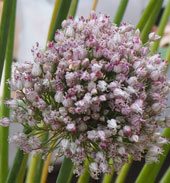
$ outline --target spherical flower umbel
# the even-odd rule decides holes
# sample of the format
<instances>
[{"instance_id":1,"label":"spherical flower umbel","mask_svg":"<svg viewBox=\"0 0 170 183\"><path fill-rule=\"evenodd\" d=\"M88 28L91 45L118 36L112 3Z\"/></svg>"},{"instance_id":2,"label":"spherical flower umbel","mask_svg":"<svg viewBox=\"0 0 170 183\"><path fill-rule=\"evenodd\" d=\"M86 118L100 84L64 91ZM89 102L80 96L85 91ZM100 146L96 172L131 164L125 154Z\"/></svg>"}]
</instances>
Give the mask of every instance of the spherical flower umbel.
<instances>
[{"instance_id":1,"label":"spherical flower umbel","mask_svg":"<svg viewBox=\"0 0 170 183\"><path fill-rule=\"evenodd\" d=\"M157 161L159 156L162 152L161 146L167 142L160 134L158 128L166 126L166 122L160 118L166 107L167 96L170 85L164 73L167 63L159 54L150 55L149 42L143 46L140 36L140 32L131 25L123 24L118 27L110 22L108 15L100 14L98 17L93 11L89 20L82 17L76 21L71 18L62 22L62 30L57 30L55 36L55 41L48 43L46 50L40 49L38 42L32 51L34 58L34 63L14 64L15 69L12 80L9 82L12 90L16 92L16 98L6 101L7 105L12 108L13 112L10 121L17 122L32 130L29 135L19 134L9 139L15 143L26 152L43 152L47 154L52 151L57 150L59 155L64 155L70 158L76 166L75 173L80 174L83 170L83 163L87 157L90 162L89 169L92 177L97 178L100 173L110 173L109 159L112 158L114 163L113 166L118 171L128 160L128 154L135 160L140 160L143 155L148 152L146 157L147 162ZM48 140L42 142L39 138L48 132ZM157 40L156 36L153 34L149 36L152 41Z\"/></svg>"}]
</instances>

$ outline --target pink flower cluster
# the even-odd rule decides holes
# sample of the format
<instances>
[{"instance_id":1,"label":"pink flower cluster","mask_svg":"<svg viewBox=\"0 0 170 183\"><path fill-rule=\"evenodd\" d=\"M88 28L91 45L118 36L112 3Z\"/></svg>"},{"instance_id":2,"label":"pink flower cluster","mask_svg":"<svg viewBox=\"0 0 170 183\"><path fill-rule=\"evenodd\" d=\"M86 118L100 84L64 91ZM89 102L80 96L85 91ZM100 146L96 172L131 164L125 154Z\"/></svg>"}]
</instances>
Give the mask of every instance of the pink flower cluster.
<instances>
[{"instance_id":1,"label":"pink flower cluster","mask_svg":"<svg viewBox=\"0 0 170 183\"><path fill-rule=\"evenodd\" d=\"M19 123L28 128L32 128L32 132L28 135L20 134L10 138L11 142L15 143L28 153L32 151L47 153L51 151L57 150L59 155L64 155L71 158L77 169L73 171L79 175L83 172L83 164L86 158L90 161L89 169L92 177L96 179L100 173L110 173L111 169L109 163L109 159L112 158L114 163L113 166L118 171L128 160L128 154L135 160L141 160L141 158L147 151L146 158L147 162L157 161L159 156L162 152L162 145L168 141L159 134L159 127L166 127L166 122L161 120L161 114L166 108L167 95L169 91L170 84L164 73L167 63L163 60L159 54L149 55L150 49L149 50L150 41L154 41L159 38L154 34L150 34L150 40L147 44L143 45L140 37L140 31L135 29L132 25L123 24L119 27L112 24L107 15L100 14L98 17L93 11L89 20L82 17L76 21L71 18L62 22L62 29L56 31L54 42L49 42L46 50L41 50L37 44L32 51L34 56L34 63L15 64L15 69L12 80L10 82L11 90L16 91L16 99L7 100L6 104L13 109L12 117L11 121ZM45 132L49 132L48 140L40 141Z\"/></svg>"}]
</instances>

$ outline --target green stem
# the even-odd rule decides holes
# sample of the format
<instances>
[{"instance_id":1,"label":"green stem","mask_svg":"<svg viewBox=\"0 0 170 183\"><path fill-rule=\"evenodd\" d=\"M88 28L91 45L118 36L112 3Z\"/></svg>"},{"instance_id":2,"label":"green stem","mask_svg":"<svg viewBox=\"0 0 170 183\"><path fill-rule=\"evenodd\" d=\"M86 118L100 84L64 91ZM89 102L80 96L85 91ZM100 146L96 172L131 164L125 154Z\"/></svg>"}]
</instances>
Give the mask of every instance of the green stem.
<instances>
[{"instance_id":1,"label":"green stem","mask_svg":"<svg viewBox=\"0 0 170 183\"><path fill-rule=\"evenodd\" d=\"M36 183L34 182L33 181L33 180L36 174L35 170L37 165L37 159L38 155L34 155L31 159L31 161L29 165L29 168L27 174L26 183Z\"/></svg>"},{"instance_id":2,"label":"green stem","mask_svg":"<svg viewBox=\"0 0 170 183\"><path fill-rule=\"evenodd\" d=\"M0 66L1 64L0 69L0 82L1 80L2 72L4 64L6 50L8 37L10 24L11 15L13 3L15 3L15 1L13 0L4 0L3 5L2 15L0 29Z\"/></svg>"},{"instance_id":3,"label":"green stem","mask_svg":"<svg viewBox=\"0 0 170 183\"><path fill-rule=\"evenodd\" d=\"M155 0L150 0L141 17L136 27L141 31L142 31L148 19L148 16L149 18L153 10L155 5L156 5Z\"/></svg>"},{"instance_id":4,"label":"green stem","mask_svg":"<svg viewBox=\"0 0 170 183\"><path fill-rule=\"evenodd\" d=\"M18 170L20 169L22 163L23 157L24 159L24 154L22 150L18 149L16 155L12 166L7 179L6 182L7 183L15 183L16 180L19 172Z\"/></svg>"},{"instance_id":5,"label":"green stem","mask_svg":"<svg viewBox=\"0 0 170 183\"><path fill-rule=\"evenodd\" d=\"M39 153L41 154L37 154L32 157L31 160L28 171L27 176L26 183L39 183L41 180L42 172L44 163L44 159L42 159L43 153ZM48 133L45 133L43 137L41 139L42 141L46 141L48 137Z\"/></svg>"},{"instance_id":6,"label":"green stem","mask_svg":"<svg viewBox=\"0 0 170 183\"><path fill-rule=\"evenodd\" d=\"M41 181L41 178L44 164L44 160L42 156L42 154L40 154L38 158L38 162L36 168L37 173L35 178L34 179L36 183Z\"/></svg>"},{"instance_id":7,"label":"green stem","mask_svg":"<svg viewBox=\"0 0 170 183\"><path fill-rule=\"evenodd\" d=\"M158 0L156 3L155 1L156 5L155 4L154 8L151 15L150 16L147 22L146 23L146 24L143 29L141 33L141 39L143 42L144 43L148 40L148 36L149 34L152 30L152 28L156 21L162 6L163 0Z\"/></svg>"},{"instance_id":8,"label":"green stem","mask_svg":"<svg viewBox=\"0 0 170 183\"><path fill-rule=\"evenodd\" d=\"M34 155L31 159L31 160L28 171L27 176L26 183L36 183L40 182L41 176L43 165L42 154L36 154L38 155Z\"/></svg>"},{"instance_id":9,"label":"green stem","mask_svg":"<svg viewBox=\"0 0 170 183\"><path fill-rule=\"evenodd\" d=\"M74 19L76 12L79 0L72 0L69 10L67 17L68 18L70 16L72 16Z\"/></svg>"},{"instance_id":10,"label":"green stem","mask_svg":"<svg viewBox=\"0 0 170 183\"><path fill-rule=\"evenodd\" d=\"M19 174L19 171L21 167L24 157L24 152L20 149L18 149L16 154L11 168L8 175L7 179L5 183L15 183L16 180ZM30 129L26 129L25 127L24 132L25 134L29 134L31 131Z\"/></svg>"},{"instance_id":11,"label":"green stem","mask_svg":"<svg viewBox=\"0 0 170 183\"><path fill-rule=\"evenodd\" d=\"M69 183L71 179L73 170L73 164L70 158L67 158L65 157L62 163L62 165L59 172L56 182L57 183Z\"/></svg>"},{"instance_id":12,"label":"green stem","mask_svg":"<svg viewBox=\"0 0 170 183\"><path fill-rule=\"evenodd\" d=\"M67 16L71 2L73 0L62 0L59 7L56 18L55 20L53 29L51 33L50 40L51 42L54 38L56 30L61 28L61 24L62 22Z\"/></svg>"},{"instance_id":13,"label":"green stem","mask_svg":"<svg viewBox=\"0 0 170 183\"><path fill-rule=\"evenodd\" d=\"M78 182L79 183L88 183L89 181L90 176L89 171L89 163L87 159L86 159L85 163L85 167L83 172L81 176L79 177Z\"/></svg>"},{"instance_id":14,"label":"green stem","mask_svg":"<svg viewBox=\"0 0 170 183\"><path fill-rule=\"evenodd\" d=\"M167 171L165 173L160 182L161 183L169 183L170 177L170 166Z\"/></svg>"},{"instance_id":15,"label":"green stem","mask_svg":"<svg viewBox=\"0 0 170 183\"><path fill-rule=\"evenodd\" d=\"M48 155L43 166L42 174L41 179L41 183L46 183L47 178L48 174L48 167L50 164L52 156L52 152L49 154Z\"/></svg>"},{"instance_id":16,"label":"green stem","mask_svg":"<svg viewBox=\"0 0 170 183\"><path fill-rule=\"evenodd\" d=\"M114 174L113 161L114 160L110 159L109 162L111 165L111 174L105 174L103 178L102 183L112 183L112 179Z\"/></svg>"},{"instance_id":17,"label":"green stem","mask_svg":"<svg viewBox=\"0 0 170 183\"><path fill-rule=\"evenodd\" d=\"M167 72L169 67L170 59L170 45L167 51L166 58L167 62L168 60L167 66L165 72Z\"/></svg>"},{"instance_id":18,"label":"green stem","mask_svg":"<svg viewBox=\"0 0 170 183\"><path fill-rule=\"evenodd\" d=\"M154 183L157 176L161 167L162 167L164 161L170 149L170 144L167 144L163 146L164 151L163 152L160 156L158 162L158 163L145 164L136 181L136 183ZM166 128L163 133L162 135L167 138L170 138L170 128Z\"/></svg>"},{"instance_id":19,"label":"green stem","mask_svg":"<svg viewBox=\"0 0 170 183\"><path fill-rule=\"evenodd\" d=\"M0 141L1 145L0 162L0 183L4 183L6 180L8 173L8 142L7 138L8 140L8 135L9 131L8 127L0 127L1 138ZM1 108L2 110L2 107Z\"/></svg>"},{"instance_id":20,"label":"green stem","mask_svg":"<svg viewBox=\"0 0 170 183\"><path fill-rule=\"evenodd\" d=\"M9 87L7 83L7 80L10 79L11 75L11 67L13 59L14 39L15 30L15 26L16 6L16 0L13 0L11 3L13 4L9 6L12 6L11 18L9 28L9 34L7 42L6 57L6 59L4 67L4 80L2 81L3 85L3 90L2 94L1 103L0 118L6 117L10 117L9 116L10 111L8 107L4 105L4 102L6 98L10 98L10 92ZM0 157L0 183L4 183L6 180L8 173L8 138L9 128L7 127L0 127L0 147L1 145L0 152L1 156ZM5 9L9 2L8 0L4 1L4 9ZM1 28L5 28L4 25L5 24L3 21L4 20L2 16L2 20ZM3 53L1 51L0 56L0 60ZM0 46L2 41L0 36ZM9 21L9 19L6 19L6 21ZM1 33L2 33L1 31L0 35L1 37ZM1 65L3 65L1 61ZM7 34L3 35L6 36L6 35Z\"/></svg>"},{"instance_id":21,"label":"green stem","mask_svg":"<svg viewBox=\"0 0 170 183\"><path fill-rule=\"evenodd\" d=\"M47 41L49 41L52 34L53 28L54 28L54 24L56 19L57 14L60 4L61 0L56 0L55 3L53 12L50 25L48 33Z\"/></svg>"},{"instance_id":22,"label":"green stem","mask_svg":"<svg viewBox=\"0 0 170 183\"><path fill-rule=\"evenodd\" d=\"M121 0L119 5L118 9L114 18L114 21L113 22L119 26L121 22L126 9L128 2L128 0Z\"/></svg>"},{"instance_id":23,"label":"green stem","mask_svg":"<svg viewBox=\"0 0 170 183\"><path fill-rule=\"evenodd\" d=\"M169 0L167 5L166 6L166 7L162 16L161 21L158 28L157 33L159 36L163 36L164 31L165 27L167 24L169 18L170 10L170 0ZM151 47L151 52L153 53L158 50L160 42L160 40L159 40L155 42L154 41L152 48Z\"/></svg>"},{"instance_id":24,"label":"green stem","mask_svg":"<svg viewBox=\"0 0 170 183\"><path fill-rule=\"evenodd\" d=\"M16 182L19 183L24 183L24 179L27 165L28 158L28 154L24 154L24 155L21 165L18 175Z\"/></svg>"},{"instance_id":25,"label":"green stem","mask_svg":"<svg viewBox=\"0 0 170 183\"><path fill-rule=\"evenodd\" d=\"M167 171L165 173L163 177L160 182L163 183L169 183L170 177L170 166ZM164 157L165 160L166 156L168 153L170 149L170 145L169 145L166 150L168 152L165 152ZM170 138L170 128L167 128L166 133L167 133L167 137ZM162 162L162 164L163 164L163 163Z\"/></svg>"},{"instance_id":26,"label":"green stem","mask_svg":"<svg viewBox=\"0 0 170 183\"><path fill-rule=\"evenodd\" d=\"M166 60L168 61L168 65L169 65L170 59L170 46L169 46L166 56ZM168 68L168 67L167 66L167 68Z\"/></svg>"},{"instance_id":27,"label":"green stem","mask_svg":"<svg viewBox=\"0 0 170 183\"><path fill-rule=\"evenodd\" d=\"M98 0L94 0L91 10L91 11L95 11L98 3Z\"/></svg>"},{"instance_id":28,"label":"green stem","mask_svg":"<svg viewBox=\"0 0 170 183\"><path fill-rule=\"evenodd\" d=\"M132 160L130 156L129 157L129 163L126 163L122 168L118 175L117 179L116 179L115 183L124 183L127 175L131 166L132 162Z\"/></svg>"}]
</instances>

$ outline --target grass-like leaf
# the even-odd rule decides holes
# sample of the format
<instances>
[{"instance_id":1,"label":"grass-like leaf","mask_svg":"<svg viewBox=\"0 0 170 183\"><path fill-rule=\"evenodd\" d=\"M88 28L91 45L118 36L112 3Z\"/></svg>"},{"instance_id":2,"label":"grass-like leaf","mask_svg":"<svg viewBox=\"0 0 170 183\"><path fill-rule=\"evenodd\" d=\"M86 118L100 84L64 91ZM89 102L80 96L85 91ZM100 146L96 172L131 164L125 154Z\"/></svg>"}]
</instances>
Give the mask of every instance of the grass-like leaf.
<instances>
[{"instance_id":1,"label":"grass-like leaf","mask_svg":"<svg viewBox=\"0 0 170 183\"><path fill-rule=\"evenodd\" d=\"M162 6L163 0L158 0L154 3L157 5L155 5L151 15L150 16L143 29L141 33L141 39L143 42L144 43L148 40L148 36L149 34L152 30L152 28L156 21Z\"/></svg>"},{"instance_id":2,"label":"grass-like leaf","mask_svg":"<svg viewBox=\"0 0 170 183\"><path fill-rule=\"evenodd\" d=\"M5 1L4 2L4 6L3 10L1 26L0 31L0 61L1 65L0 74L1 77L1 72L2 70L4 57L6 51L6 59L4 67L4 80L2 81L3 85L3 89L1 101L0 118L7 117L9 117L10 109L4 105L4 101L6 98L10 98L10 92L9 87L6 80L10 79L11 75L11 67L13 59L14 40L15 26L16 5L16 0L11 1L7 0ZM8 127L0 127L0 183L4 183L6 180L8 173L8 135L9 131ZM8 31L8 26L9 28L9 34L7 33ZM7 44L7 50L6 48L5 50L6 46ZM11 19L10 21L10 17L11 15ZM7 37L8 35L8 39L7 41ZM8 17L3 17L6 16ZM1 37L4 36L3 38Z\"/></svg>"},{"instance_id":3,"label":"grass-like leaf","mask_svg":"<svg viewBox=\"0 0 170 183\"><path fill-rule=\"evenodd\" d=\"M141 17L136 27L141 31L142 31L148 19L149 16L150 18L150 14L151 15L155 5L156 5L155 0L150 0Z\"/></svg>"},{"instance_id":4,"label":"grass-like leaf","mask_svg":"<svg viewBox=\"0 0 170 183\"><path fill-rule=\"evenodd\" d=\"M52 157L52 153L50 153L47 157L47 158L44 164L41 178L41 183L46 183L46 181L48 174L48 167L50 164L51 159Z\"/></svg>"},{"instance_id":5,"label":"grass-like leaf","mask_svg":"<svg viewBox=\"0 0 170 183\"><path fill-rule=\"evenodd\" d=\"M114 173L113 161L111 158L109 162L110 163L111 169L111 174L105 174L103 177L102 183L112 183L112 180Z\"/></svg>"},{"instance_id":6,"label":"grass-like leaf","mask_svg":"<svg viewBox=\"0 0 170 183\"><path fill-rule=\"evenodd\" d=\"M13 163L8 175L6 182L5 181L2 183L15 183L18 176L20 172L20 169L24 159L24 152L20 149L18 147L17 152L14 159ZM30 129L24 129L24 133L27 134L31 132Z\"/></svg>"},{"instance_id":7,"label":"grass-like leaf","mask_svg":"<svg viewBox=\"0 0 170 183\"><path fill-rule=\"evenodd\" d=\"M26 174L27 163L29 155L28 154L24 154L24 155L23 159L21 163L21 167L20 167L17 179L17 181L15 182L20 183L24 183L25 174Z\"/></svg>"},{"instance_id":8,"label":"grass-like leaf","mask_svg":"<svg viewBox=\"0 0 170 183\"><path fill-rule=\"evenodd\" d=\"M119 173L115 182L116 183L120 183L125 182L126 177L128 173L132 163L132 159L129 155L129 162L124 165L121 169Z\"/></svg>"},{"instance_id":9,"label":"grass-like leaf","mask_svg":"<svg viewBox=\"0 0 170 183\"><path fill-rule=\"evenodd\" d=\"M128 0L121 0L117 11L115 16L113 22L119 26L121 22L126 9L128 2Z\"/></svg>"},{"instance_id":10,"label":"grass-like leaf","mask_svg":"<svg viewBox=\"0 0 170 183\"><path fill-rule=\"evenodd\" d=\"M0 80L1 82L1 78L4 64L6 49L8 36L10 23L12 8L12 4L15 3L14 0L5 0L3 3L3 8L1 21L0 28Z\"/></svg>"},{"instance_id":11,"label":"grass-like leaf","mask_svg":"<svg viewBox=\"0 0 170 183\"><path fill-rule=\"evenodd\" d=\"M70 158L67 158L65 157L62 163L62 165L59 172L56 183L69 183L71 179L72 175L73 168L73 164Z\"/></svg>"},{"instance_id":12,"label":"grass-like leaf","mask_svg":"<svg viewBox=\"0 0 170 183\"><path fill-rule=\"evenodd\" d=\"M48 34L47 41L49 41L51 37L53 29L54 29L54 23L55 23L58 11L61 1L62 0L56 0L55 3L53 12L51 20L49 29Z\"/></svg>"},{"instance_id":13,"label":"grass-like leaf","mask_svg":"<svg viewBox=\"0 0 170 183\"><path fill-rule=\"evenodd\" d=\"M87 158L84 164L84 170L80 177L79 178L77 183L88 183L90 178L89 167L89 160L88 162Z\"/></svg>"},{"instance_id":14,"label":"grass-like leaf","mask_svg":"<svg viewBox=\"0 0 170 183\"><path fill-rule=\"evenodd\" d=\"M164 175L160 182L163 183L169 183L170 177L170 166Z\"/></svg>"},{"instance_id":15,"label":"grass-like leaf","mask_svg":"<svg viewBox=\"0 0 170 183\"><path fill-rule=\"evenodd\" d=\"M51 42L54 38L56 30L61 28L61 24L64 19L66 19L70 6L71 2L71 0L62 0L59 7L56 18L54 24L51 34L50 39Z\"/></svg>"},{"instance_id":16,"label":"grass-like leaf","mask_svg":"<svg viewBox=\"0 0 170 183\"><path fill-rule=\"evenodd\" d=\"M161 21L158 28L157 33L159 36L163 36L164 31L165 29L165 25L166 27L169 18L170 10L170 0L169 0L167 5L166 6L166 7L162 16ZM155 42L154 41L153 45L151 49L152 53L158 50L160 44L160 40L159 40Z\"/></svg>"},{"instance_id":17,"label":"grass-like leaf","mask_svg":"<svg viewBox=\"0 0 170 183\"><path fill-rule=\"evenodd\" d=\"M69 10L67 17L72 16L74 18L75 17L78 4L79 0L72 0Z\"/></svg>"}]
</instances>

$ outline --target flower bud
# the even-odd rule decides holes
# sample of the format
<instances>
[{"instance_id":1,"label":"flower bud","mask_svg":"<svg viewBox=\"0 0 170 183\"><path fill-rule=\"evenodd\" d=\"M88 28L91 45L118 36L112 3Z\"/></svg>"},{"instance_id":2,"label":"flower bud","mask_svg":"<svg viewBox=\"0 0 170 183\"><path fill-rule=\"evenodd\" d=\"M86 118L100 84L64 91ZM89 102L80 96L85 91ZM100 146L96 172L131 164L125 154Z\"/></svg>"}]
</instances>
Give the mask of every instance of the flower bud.
<instances>
[{"instance_id":1,"label":"flower bud","mask_svg":"<svg viewBox=\"0 0 170 183\"><path fill-rule=\"evenodd\" d=\"M32 71L32 75L35 76L40 76L42 72L40 65L41 64L35 63L33 65Z\"/></svg>"},{"instance_id":2,"label":"flower bud","mask_svg":"<svg viewBox=\"0 0 170 183\"><path fill-rule=\"evenodd\" d=\"M161 37L160 36L155 34L155 32L151 32L149 35L149 40L152 41L156 41L160 39Z\"/></svg>"},{"instance_id":3,"label":"flower bud","mask_svg":"<svg viewBox=\"0 0 170 183\"><path fill-rule=\"evenodd\" d=\"M131 134L131 130L130 126L124 126L123 129L124 133L128 136Z\"/></svg>"},{"instance_id":4,"label":"flower bud","mask_svg":"<svg viewBox=\"0 0 170 183\"><path fill-rule=\"evenodd\" d=\"M108 126L107 124L108 128L115 129L117 128L117 124L115 119L110 119L112 120L107 120Z\"/></svg>"},{"instance_id":5,"label":"flower bud","mask_svg":"<svg viewBox=\"0 0 170 183\"><path fill-rule=\"evenodd\" d=\"M0 125L5 127L9 126L10 120L9 119L5 117L6 118L1 119L0 121Z\"/></svg>"},{"instance_id":6,"label":"flower bud","mask_svg":"<svg viewBox=\"0 0 170 183\"><path fill-rule=\"evenodd\" d=\"M76 131L76 127L74 123L71 123L67 125L66 128L68 131L75 132Z\"/></svg>"},{"instance_id":7,"label":"flower bud","mask_svg":"<svg viewBox=\"0 0 170 183\"><path fill-rule=\"evenodd\" d=\"M132 135L130 138L131 141L135 142L139 142L139 137L136 135Z\"/></svg>"},{"instance_id":8,"label":"flower bud","mask_svg":"<svg viewBox=\"0 0 170 183\"><path fill-rule=\"evenodd\" d=\"M161 107L161 104L159 103L154 103L152 106L152 110L156 113L160 111Z\"/></svg>"},{"instance_id":9,"label":"flower bud","mask_svg":"<svg viewBox=\"0 0 170 183\"><path fill-rule=\"evenodd\" d=\"M73 37L74 35L74 31L73 27L69 26L66 30L65 35L69 37Z\"/></svg>"}]
</instances>

